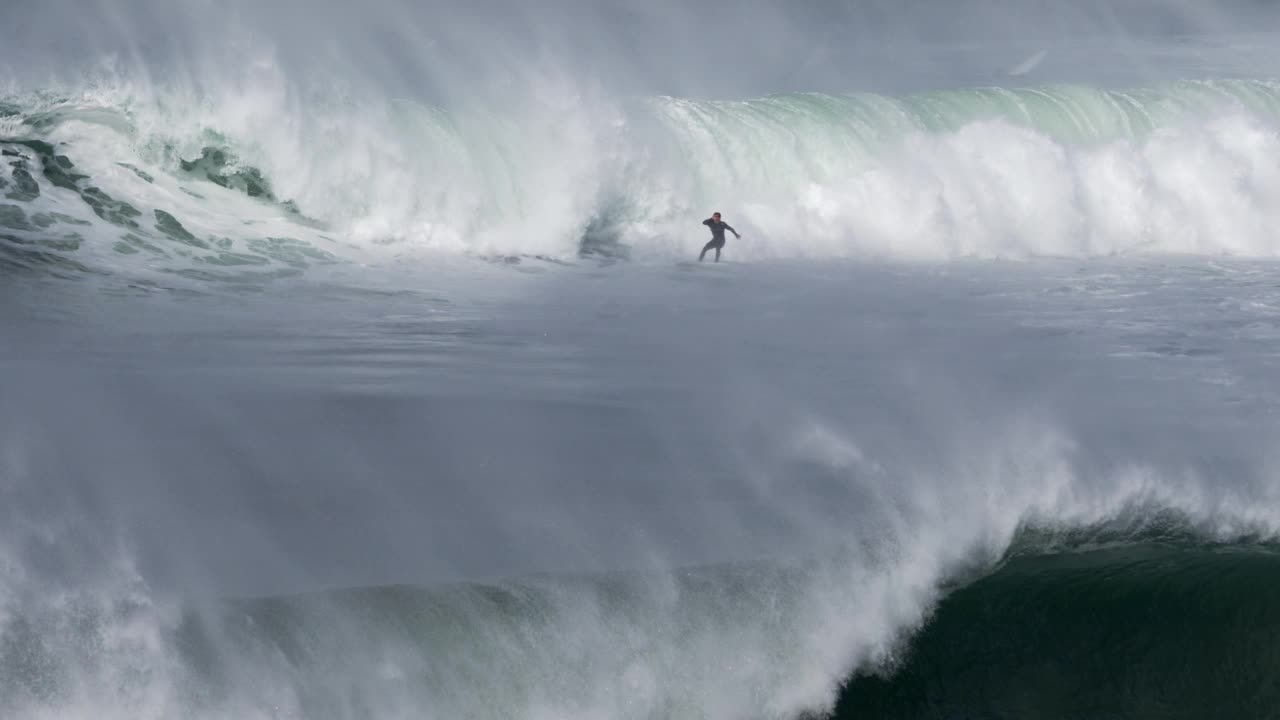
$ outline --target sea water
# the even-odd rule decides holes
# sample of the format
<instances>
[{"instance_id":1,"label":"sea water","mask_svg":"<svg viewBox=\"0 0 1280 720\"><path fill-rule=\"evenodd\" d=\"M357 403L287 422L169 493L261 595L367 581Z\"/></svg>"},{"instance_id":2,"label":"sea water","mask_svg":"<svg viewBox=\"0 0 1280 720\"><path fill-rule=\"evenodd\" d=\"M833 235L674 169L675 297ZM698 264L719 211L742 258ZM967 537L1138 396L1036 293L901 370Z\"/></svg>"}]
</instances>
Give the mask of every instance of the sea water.
<instances>
[{"instance_id":1,"label":"sea water","mask_svg":"<svg viewBox=\"0 0 1280 720\"><path fill-rule=\"evenodd\" d=\"M1280 427L1280 83L1270 49L1275 13L1246 3L1035 8L995 4L859 6L553 4L549 6L300 3L21 3L0 47L0 447L0 716L20 718L345 718L1254 717L1274 712L1280 515L1274 442ZM720 263L695 261L712 210L736 227Z\"/></svg>"}]
</instances>

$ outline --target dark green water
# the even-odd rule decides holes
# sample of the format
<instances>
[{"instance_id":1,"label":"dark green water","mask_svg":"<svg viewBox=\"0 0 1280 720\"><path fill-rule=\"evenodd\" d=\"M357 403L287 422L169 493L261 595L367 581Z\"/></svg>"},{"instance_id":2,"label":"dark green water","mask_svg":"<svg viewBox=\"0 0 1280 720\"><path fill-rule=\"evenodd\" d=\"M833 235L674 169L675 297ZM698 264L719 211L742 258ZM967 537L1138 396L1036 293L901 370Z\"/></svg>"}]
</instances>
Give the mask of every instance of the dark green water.
<instances>
[{"instance_id":1,"label":"dark green water","mask_svg":"<svg viewBox=\"0 0 1280 720\"><path fill-rule=\"evenodd\" d=\"M996 573L945 598L929 625L912 641L899 666L889 675L858 674L843 690L834 716L838 718L1272 718L1280 709L1280 557L1273 548L1245 547L1210 548L1181 545L1141 545L1049 556L1016 558Z\"/></svg>"}]
</instances>

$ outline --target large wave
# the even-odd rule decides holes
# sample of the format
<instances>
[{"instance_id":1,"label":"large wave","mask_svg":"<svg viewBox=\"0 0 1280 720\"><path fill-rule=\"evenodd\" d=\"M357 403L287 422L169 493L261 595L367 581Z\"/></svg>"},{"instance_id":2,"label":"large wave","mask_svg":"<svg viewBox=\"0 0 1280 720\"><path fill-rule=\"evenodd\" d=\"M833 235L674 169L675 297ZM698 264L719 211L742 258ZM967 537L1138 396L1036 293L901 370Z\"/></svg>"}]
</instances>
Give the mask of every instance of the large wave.
<instances>
[{"instance_id":1,"label":"large wave","mask_svg":"<svg viewBox=\"0 0 1280 720\"><path fill-rule=\"evenodd\" d=\"M241 82L216 95L171 92L114 82L85 92L12 96L3 104L0 138L5 153L2 221L7 262L80 268L155 267L201 276L278 274L338 255L430 251L562 257L595 253L646 258L686 256L702 242L698 220L720 209L745 235L733 245L735 258L877 256L904 258L1075 256L1139 253L1275 255L1280 248L1271 230L1280 218L1280 86L1265 80L1190 81L1130 92L1076 86L956 89L903 96L788 94L735 102L664 97L608 102L550 83L518 108L445 110L405 100L375 103L300 96L266 63Z\"/></svg>"},{"instance_id":2,"label":"large wave","mask_svg":"<svg viewBox=\"0 0 1280 720\"><path fill-rule=\"evenodd\" d=\"M956 336L986 346L991 328L957 323L936 296L913 287L901 293L934 313L933 346L893 346L901 318L871 307L858 351L823 357L849 374L827 368L745 377L727 398L683 390L673 412L660 403L612 412L619 387L571 404L583 385L559 384L534 411L466 396L415 403L397 386L383 402L323 396L308 383L275 393L217 351L172 331L162 339L228 374L218 383L117 326L107 326L155 364L131 382L122 372L80 374L77 353L54 351L18 371L0 427L0 713L6 717L491 718L793 718L835 710L857 718L868 707L912 717L911 691L958 647L982 674L974 688L996 688L1024 650L1019 623L1076 622L1062 602L1081 586L1120 617L1133 611L1096 576L1129 573L1125 549L1171 539L1192 545L1191 567L1135 576L1138 586L1231 577L1242 567L1215 550L1272 551L1279 527L1264 418L1238 428L1233 408L1194 399L1203 383L1150 379L1187 368L1180 354L1123 369L1138 377L1098 378L1073 344L1044 349L1043 331L1003 345L989 375L957 384L974 362ZM439 567L492 540L502 553L543 545L561 559L550 568L580 571L450 585L396 587L365 581L346 591L308 576L320 563L339 561L349 577L396 554L413 567ZM1071 365L1069 390L1088 399L1075 436L1037 412L992 410L1022 397L1014 372L1049 356ZM1135 620L1106 626L1129 635L1082 637L1082 653L1108 642L1107 663L1141 660L1141 677L1175 683L1186 676L1123 648L1177 636ZM711 318L750 326L794 358L796 345L762 307L778 300L765 284L751 281L745 294L717 285L743 319ZM652 551L649 569L591 573L576 562L598 544ZM605 318L633 352L642 322L623 282L609 283ZM527 388L535 371L510 334L495 336L509 365L472 353L485 378L515 374ZM306 594L259 589L238 600L201 588L232 566L271 588L293 580ZM940 678L939 707L949 710L995 707L964 700L965 673ZM1101 547L1123 551L1080 578L1058 556ZM970 623L993 623L985 603L1006 604L1010 624L993 636L964 634ZM887 361L875 354L925 366L897 384L876 371ZM402 341L434 368L455 363L402 329ZM1217 603L1269 623L1264 602L1251 595ZM736 554L700 561L698 535L734 546ZM362 339L343 335L332 347L302 349L329 362ZM825 409L792 385L800 375L834 397ZM1028 706L1053 717L1051 696L1028 679ZM419 317L378 306L399 327L435 311L414 298ZM1255 569L1261 579L1238 584L1253 593L1274 574L1272 554ZM695 446L717 446L732 462L699 463ZM1198 667L1213 697L1233 706L1210 668ZM1028 598L1040 585L1018 578L1023 569L1044 580L1049 606ZM304 367L273 356L271 374L306 375ZM1026 383L1050 383L1065 365L1048 363ZM1010 303L1043 319L1051 314L1024 296ZM1009 650L986 658L973 647L985 638ZM1138 717L1150 711L1146 693L1123 707ZM664 296L659 317L692 305ZM665 529L673 535L664 551L645 535ZM273 332L242 323L255 345ZM857 301L835 305L830 315L857 314ZM650 350L636 361L662 367L663 356ZM681 376L716 363L679 362ZM1119 360L1082 339L1106 366ZM94 332L76 330L77 344L92 347ZM672 393L652 377L646 395ZM280 303L266 309L297 322ZM838 405L854 417L825 418ZM1136 412L1117 397L1142 399ZM705 303L707 282L690 293Z\"/></svg>"},{"instance_id":3,"label":"large wave","mask_svg":"<svg viewBox=\"0 0 1280 720\"><path fill-rule=\"evenodd\" d=\"M1208 663L1164 664L1158 650L1176 646L1184 636L1168 627L1183 609L1220 615L1240 612L1224 651L1268 653L1248 643L1249 622L1270 623L1265 587L1275 571L1275 517L1246 496L1136 468L1101 480L1076 476L1059 438L1016 432L1021 441L976 462L971 476L906 480L827 431L796 437L796 452L853 482L864 473L875 521L848 525L839 543L808 558L680 568L648 574L549 576L431 587L392 586L203 602L172 602L147 587L122 547L100 547L75 562L98 558L72 585L51 584L45 564L63 562L82 535L77 529L9 516L0 572L0 709L9 717L447 717L794 718L807 713L925 717L976 708L987 712L1015 706L1037 715L1069 717L1074 706L1053 693L1101 678L1088 671L1047 679L1054 655L1023 637L1028 632L1099 669L1137 661L1127 674L1155 687L1192 680L1208 693L1199 703L1232 702L1231 683ZM1099 690L1113 711L1142 715L1163 700L1153 689ZM1159 601L1161 617L1129 622ZM1086 609L1096 608L1109 624L1095 628ZM1041 666L1019 664L1029 648ZM973 634L973 622L992 628L989 634ZM935 618L913 639L941 599ZM1210 606L1202 590L1217 585Z\"/></svg>"},{"instance_id":4,"label":"large wave","mask_svg":"<svg viewBox=\"0 0 1280 720\"><path fill-rule=\"evenodd\" d=\"M1169 511L1185 501L1145 507L1161 478L1126 479L1113 497L1083 497L1079 485L1064 476L1062 486L1037 499L1042 487L984 515L967 511L946 522L941 503L922 498L900 518L880 518L893 532L834 556L685 568L651 574L540 577L429 587L394 586L203 602L170 602L152 591L119 556L72 587L43 586L39 570L6 557L0 624L0 709L9 717L426 717L617 718L949 717L969 710L1069 717L1101 707L1123 716L1143 716L1170 703L1169 687L1191 688L1186 708L1266 708L1272 651L1254 634L1274 624L1275 524L1228 509ZM1008 490L1031 479L1006 477L976 491ZM1037 512L1067 514L1035 528ZM1217 657L1244 671L1218 672ZM1183 657L1193 639L1199 647L1194 658ZM1015 507L1026 500L1050 505Z\"/></svg>"}]
</instances>

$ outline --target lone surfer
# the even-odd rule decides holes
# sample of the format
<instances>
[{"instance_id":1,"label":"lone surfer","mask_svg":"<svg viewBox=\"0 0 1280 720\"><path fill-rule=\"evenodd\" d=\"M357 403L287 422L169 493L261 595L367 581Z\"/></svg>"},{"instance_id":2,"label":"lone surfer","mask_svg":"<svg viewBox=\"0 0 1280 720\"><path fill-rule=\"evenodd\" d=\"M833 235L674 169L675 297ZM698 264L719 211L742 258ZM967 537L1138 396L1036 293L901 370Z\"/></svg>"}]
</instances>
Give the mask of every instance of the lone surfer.
<instances>
[{"instance_id":1,"label":"lone surfer","mask_svg":"<svg viewBox=\"0 0 1280 720\"><path fill-rule=\"evenodd\" d=\"M711 218L703 221L703 224L709 227L712 233L712 240L707 243L703 248L698 258L701 262L708 250L715 249L715 261L719 262L721 251L725 244L725 238L724 233L726 229L734 234L735 238L741 238L739 233L726 223L721 220L721 214L718 212L714 212Z\"/></svg>"}]
</instances>

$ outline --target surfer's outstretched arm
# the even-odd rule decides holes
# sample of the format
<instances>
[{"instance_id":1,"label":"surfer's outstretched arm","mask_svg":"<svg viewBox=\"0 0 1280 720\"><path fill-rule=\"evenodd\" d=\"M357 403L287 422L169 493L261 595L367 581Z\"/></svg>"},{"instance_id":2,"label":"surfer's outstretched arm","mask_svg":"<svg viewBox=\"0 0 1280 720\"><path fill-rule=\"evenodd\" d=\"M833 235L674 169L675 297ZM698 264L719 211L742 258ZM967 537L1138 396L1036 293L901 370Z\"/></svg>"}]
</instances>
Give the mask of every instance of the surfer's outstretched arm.
<instances>
[{"instance_id":1,"label":"surfer's outstretched arm","mask_svg":"<svg viewBox=\"0 0 1280 720\"><path fill-rule=\"evenodd\" d=\"M735 235L735 237L740 238L740 234L731 226L726 223L722 223L723 226Z\"/></svg>"}]
</instances>

